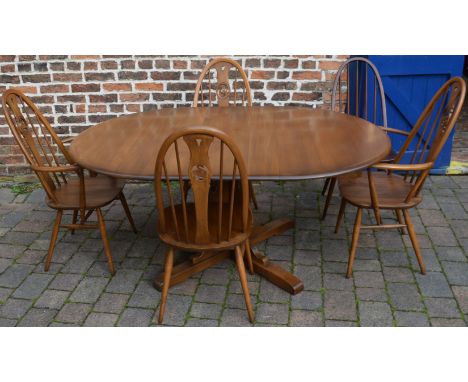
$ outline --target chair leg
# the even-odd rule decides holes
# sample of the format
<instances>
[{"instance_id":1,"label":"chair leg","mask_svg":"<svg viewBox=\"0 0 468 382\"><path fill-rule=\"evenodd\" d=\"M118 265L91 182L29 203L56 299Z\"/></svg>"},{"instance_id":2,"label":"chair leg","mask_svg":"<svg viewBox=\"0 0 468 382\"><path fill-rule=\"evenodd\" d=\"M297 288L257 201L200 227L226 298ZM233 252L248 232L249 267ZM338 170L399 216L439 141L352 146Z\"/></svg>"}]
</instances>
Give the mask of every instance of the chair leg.
<instances>
[{"instance_id":1,"label":"chair leg","mask_svg":"<svg viewBox=\"0 0 468 382\"><path fill-rule=\"evenodd\" d=\"M403 212L407 228L413 247L417 260L419 264L421 273L424 274L426 273L425 265L421 254L419 245L415 231L411 220L410 215L407 209L404 209Z\"/></svg>"},{"instance_id":2,"label":"chair leg","mask_svg":"<svg viewBox=\"0 0 468 382\"><path fill-rule=\"evenodd\" d=\"M254 207L257 211L258 210L258 206L255 194L254 189L252 185L251 181L248 182L249 186L249 193L250 199L254 205Z\"/></svg>"},{"instance_id":3,"label":"chair leg","mask_svg":"<svg viewBox=\"0 0 468 382\"><path fill-rule=\"evenodd\" d=\"M353 233L352 241L349 256L347 269L346 278L350 278L352 274L352 269L356 253L359 237L361 225L362 215L362 209L358 208L356 215Z\"/></svg>"},{"instance_id":4,"label":"chair leg","mask_svg":"<svg viewBox=\"0 0 468 382\"><path fill-rule=\"evenodd\" d=\"M324 184L321 194L322 196L325 195L326 192L329 185L330 181L331 178L326 178Z\"/></svg>"},{"instance_id":5,"label":"chair leg","mask_svg":"<svg viewBox=\"0 0 468 382\"><path fill-rule=\"evenodd\" d=\"M108 263L109 270L112 276L115 275L115 270L111 253L108 239L105 225L101 210L102 209L98 208L97 207L96 212L98 220L98 223L104 247L104 250Z\"/></svg>"},{"instance_id":6,"label":"chair leg","mask_svg":"<svg viewBox=\"0 0 468 382\"><path fill-rule=\"evenodd\" d=\"M400 225L401 224L405 224L404 221L403 216L401 210L397 209L395 211L397 219ZM403 236L406 233L404 228L401 228L400 231Z\"/></svg>"},{"instance_id":7,"label":"chair leg","mask_svg":"<svg viewBox=\"0 0 468 382\"><path fill-rule=\"evenodd\" d=\"M63 210L57 210L56 218L55 220L51 238L44 268L47 272L49 269L54 250L58 235L62 217L63 215Z\"/></svg>"},{"instance_id":8,"label":"chair leg","mask_svg":"<svg viewBox=\"0 0 468 382\"><path fill-rule=\"evenodd\" d=\"M336 177L332 177L334 178L331 178L329 188L328 188L326 200L321 218L321 220L324 220L326 216L327 212L333 193L336 182Z\"/></svg>"},{"instance_id":9,"label":"chair leg","mask_svg":"<svg viewBox=\"0 0 468 382\"><path fill-rule=\"evenodd\" d=\"M346 201L343 197L341 200L341 201L339 213L337 219L335 230L335 233L338 233L339 231L340 226L343 220L344 215L347 202Z\"/></svg>"},{"instance_id":10,"label":"chair leg","mask_svg":"<svg viewBox=\"0 0 468 382\"><path fill-rule=\"evenodd\" d=\"M254 322L254 316L250 296L245 269L242 251L238 245L235 249L235 253L236 263L239 274L239 276L244 295L246 305L249 319L252 324Z\"/></svg>"},{"instance_id":11,"label":"chair leg","mask_svg":"<svg viewBox=\"0 0 468 382\"><path fill-rule=\"evenodd\" d=\"M164 277L159 312L158 323L162 325L166 304L167 296L170 285L170 280L172 272L173 265L174 251L172 247L169 247L166 252L165 258L165 262Z\"/></svg>"},{"instance_id":12,"label":"chair leg","mask_svg":"<svg viewBox=\"0 0 468 382\"><path fill-rule=\"evenodd\" d=\"M245 245L247 262L249 268L250 274L254 275L254 270L252 258L252 254L249 240L247 240Z\"/></svg>"},{"instance_id":13,"label":"chair leg","mask_svg":"<svg viewBox=\"0 0 468 382\"><path fill-rule=\"evenodd\" d=\"M132 216L125 197L123 192L121 192L119 198L123 207L128 220L131 226L134 233L137 233L137 230Z\"/></svg>"},{"instance_id":14,"label":"chair leg","mask_svg":"<svg viewBox=\"0 0 468 382\"><path fill-rule=\"evenodd\" d=\"M76 224L77 220L78 212L78 210L73 210L72 224ZM71 229L70 232L72 236L75 232L75 229Z\"/></svg>"}]
</instances>

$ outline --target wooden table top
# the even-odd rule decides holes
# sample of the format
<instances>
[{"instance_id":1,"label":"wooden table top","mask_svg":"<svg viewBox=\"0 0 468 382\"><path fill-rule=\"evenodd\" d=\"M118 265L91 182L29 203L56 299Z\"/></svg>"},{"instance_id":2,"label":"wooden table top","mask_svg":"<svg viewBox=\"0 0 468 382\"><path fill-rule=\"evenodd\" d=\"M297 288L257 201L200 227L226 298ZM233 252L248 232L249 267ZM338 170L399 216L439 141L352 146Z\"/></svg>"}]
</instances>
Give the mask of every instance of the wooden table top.
<instances>
[{"instance_id":1,"label":"wooden table top","mask_svg":"<svg viewBox=\"0 0 468 382\"><path fill-rule=\"evenodd\" d=\"M163 109L128 115L106 121L88 129L75 138L70 148L70 153L77 163L86 168L101 173L124 178L150 180L154 178L153 174L157 153L164 139L173 131L188 126L208 126L217 128L232 136L237 143L244 157L250 178L279 180L316 178L333 176L365 168L386 157L390 151L391 145L389 138L384 132L370 123L355 117L322 109L317 109L298 107L268 107L189 108Z\"/></svg>"}]
</instances>

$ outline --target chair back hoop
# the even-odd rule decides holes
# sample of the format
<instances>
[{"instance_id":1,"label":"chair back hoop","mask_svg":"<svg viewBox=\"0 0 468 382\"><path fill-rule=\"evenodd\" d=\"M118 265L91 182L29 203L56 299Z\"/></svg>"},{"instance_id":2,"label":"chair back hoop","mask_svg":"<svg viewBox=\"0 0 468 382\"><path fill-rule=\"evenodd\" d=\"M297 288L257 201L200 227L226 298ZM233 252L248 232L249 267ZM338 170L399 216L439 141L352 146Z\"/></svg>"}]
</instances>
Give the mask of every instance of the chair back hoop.
<instances>
[{"instance_id":1,"label":"chair back hoop","mask_svg":"<svg viewBox=\"0 0 468 382\"><path fill-rule=\"evenodd\" d=\"M379 73L374 64L368 59L361 57L353 57L344 62L339 68L334 80L331 103L331 110L337 111L359 117L380 126L387 127L387 116L385 96L383 84ZM354 93L354 104L353 104L351 91ZM378 118L378 110L380 110L381 119ZM347 87L343 95L343 85Z\"/></svg>"},{"instance_id":2,"label":"chair back hoop","mask_svg":"<svg viewBox=\"0 0 468 382\"><path fill-rule=\"evenodd\" d=\"M8 125L17 143L30 166L37 166L54 168L62 165L65 163L72 164L73 160L60 139L48 121L31 100L19 90L13 88L8 90L3 94L2 101L3 111ZM54 191L68 181L64 172L51 172L51 173L35 171L43 187L50 198L55 201ZM61 164L61 157L63 157Z\"/></svg>"},{"instance_id":3,"label":"chair back hoop","mask_svg":"<svg viewBox=\"0 0 468 382\"><path fill-rule=\"evenodd\" d=\"M453 77L443 84L429 102L421 114L404 143L395 159L395 163L399 163L407 151L412 154L409 160L409 164L419 164L430 163L434 164L436 160L454 127L462 108L466 93L466 85L464 80L459 77ZM414 189L410 196L417 196L419 193L432 166L431 168L424 170L406 172L405 178L415 185Z\"/></svg>"},{"instance_id":4,"label":"chair back hoop","mask_svg":"<svg viewBox=\"0 0 468 382\"><path fill-rule=\"evenodd\" d=\"M238 62L229 58L221 57L212 60L206 65L199 77L195 90L193 103L193 107L212 107L216 102L218 106L223 107L234 106L238 105L243 106L252 106L251 92L249 82L246 73Z\"/></svg>"},{"instance_id":5,"label":"chair back hoop","mask_svg":"<svg viewBox=\"0 0 468 382\"><path fill-rule=\"evenodd\" d=\"M234 228L239 232L247 232L249 215L249 191L247 170L241 152L231 137L221 131L211 127L195 126L179 130L171 134L163 143L158 153L155 168L155 181L154 185L159 218L159 232L167 232L168 227L173 227L177 240L190 244L209 244L215 236L218 243L230 240ZM165 214L163 194L163 183L167 189L167 196L170 213ZM188 202L187 188L184 181L190 181L193 203ZM209 211L209 206L213 207L213 202L217 203L217 214ZM191 219L188 212L192 206L195 212L195 219Z\"/></svg>"}]
</instances>

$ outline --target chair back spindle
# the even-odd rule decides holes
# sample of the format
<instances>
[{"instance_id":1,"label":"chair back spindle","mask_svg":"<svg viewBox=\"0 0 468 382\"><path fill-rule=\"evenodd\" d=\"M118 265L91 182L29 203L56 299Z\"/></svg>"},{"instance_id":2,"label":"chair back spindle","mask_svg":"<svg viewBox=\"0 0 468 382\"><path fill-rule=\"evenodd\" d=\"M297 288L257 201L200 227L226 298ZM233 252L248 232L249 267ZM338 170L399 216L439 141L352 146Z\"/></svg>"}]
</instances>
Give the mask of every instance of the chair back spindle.
<instances>
[{"instance_id":1,"label":"chair back spindle","mask_svg":"<svg viewBox=\"0 0 468 382\"><path fill-rule=\"evenodd\" d=\"M245 164L238 148L232 139L223 132L209 127L188 127L172 134L163 143L158 154L155 169L155 192L159 217L159 232L166 232L172 229L178 241L199 245L229 241L234 230L245 233L248 229L249 197L248 177ZM188 178L194 202L188 202L184 183ZM167 191L168 208L164 208L163 183ZM175 162L176 166L170 169L166 166Z\"/></svg>"},{"instance_id":2,"label":"chair back spindle","mask_svg":"<svg viewBox=\"0 0 468 382\"><path fill-rule=\"evenodd\" d=\"M221 57L210 61L203 70L198 80L195 91L193 107L212 107L216 103L219 107L238 106L252 106L251 92L248 79L245 72L237 61L227 58Z\"/></svg>"},{"instance_id":3,"label":"chair back spindle","mask_svg":"<svg viewBox=\"0 0 468 382\"><path fill-rule=\"evenodd\" d=\"M34 171L34 167L59 167L63 165L60 161L62 156L62 162L70 165L73 161L71 157L58 136L48 121L31 100L20 91L15 89L9 89L3 94L2 101L2 105L7 123L14 137L29 165L30 165ZM42 171L35 171L42 185L51 200L55 200L54 191L68 181L64 172L58 171L49 173Z\"/></svg>"},{"instance_id":4,"label":"chair back spindle","mask_svg":"<svg viewBox=\"0 0 468 382\"><path fill-rule=\"evenodd\" d=\"M373 63L366 58L358 57L354 57L349 59L341 65L336 75L333 86L331 106L332 110L356 116L380 126L387 127L387 118L385 97L383 85L379 72ZM350 95L354 94L354 98Z\"/></svg>"}]
</instances>

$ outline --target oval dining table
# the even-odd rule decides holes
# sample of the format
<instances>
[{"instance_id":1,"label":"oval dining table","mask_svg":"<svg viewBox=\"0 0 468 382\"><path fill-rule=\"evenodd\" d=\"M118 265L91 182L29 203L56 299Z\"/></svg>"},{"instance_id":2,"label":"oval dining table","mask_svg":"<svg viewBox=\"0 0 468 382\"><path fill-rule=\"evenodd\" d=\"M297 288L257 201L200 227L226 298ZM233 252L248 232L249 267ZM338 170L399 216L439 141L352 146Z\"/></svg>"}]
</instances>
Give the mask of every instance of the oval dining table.
<instances>
[{"instance_id":1,"label":"oval dining table","mask_svg":"<svg viewBox=\"0 0 468 382\"><path fill-rule=\"evenodd\" d=\"M233 137L241 151L251 180L288 180L311 179L335 176L363 169L385 158L390 153L391 143L385 132L371 123L356 117L323 109L315 109L304 107L253 107L168 108L127 115L105 121L89 128L74 139L70 148L70 153L78 165L95 172L125 179L153 180L155 163L159 149L166 137L174 131L189 126L210 126L221 130ZM304 289L302 281L288 271L270 261L264 254L258 252L253 255L254 271L294 295ZM171 278L171 286L181 282L194 274L210 267L228 257L230 252L220 253L206 253L196 256L175 266ZM254 226L251 237L252 246L293 227L294 221L287 219L278 219L261 226ZM168 163L168 173L177 176L175 158L173 163ZM156 288L161 290L163 277L159 274L154 283Z\"/></svg>"}]
</instances>

